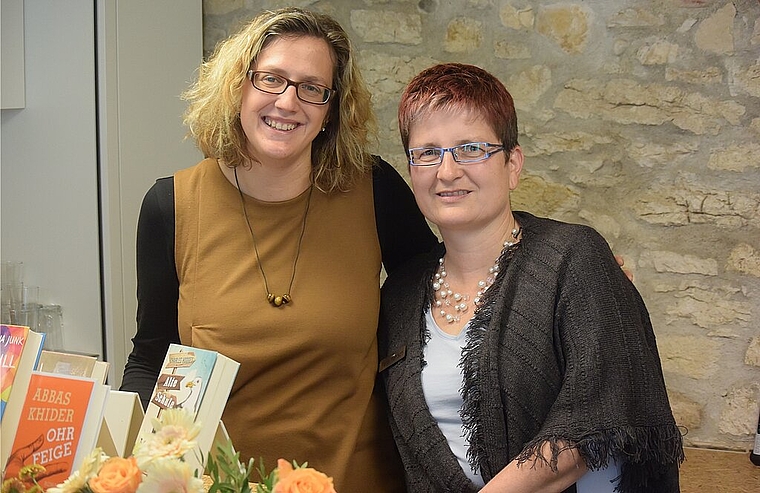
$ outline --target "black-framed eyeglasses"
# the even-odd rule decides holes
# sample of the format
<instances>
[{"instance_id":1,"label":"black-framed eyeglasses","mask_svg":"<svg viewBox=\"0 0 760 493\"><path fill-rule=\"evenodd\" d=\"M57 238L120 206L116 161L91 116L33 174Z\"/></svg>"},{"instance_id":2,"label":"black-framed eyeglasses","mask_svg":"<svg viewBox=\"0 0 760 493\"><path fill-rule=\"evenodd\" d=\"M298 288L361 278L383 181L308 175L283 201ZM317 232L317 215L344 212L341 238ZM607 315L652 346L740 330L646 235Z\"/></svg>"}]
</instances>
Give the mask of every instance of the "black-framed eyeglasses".
<instances>
[{"instance_id":1,"label":"black-framed eyeglasses","mask_svg":"<svg viewBox=\"0 0 760 493\"><path fill-rule=\"evenodd\" d=\"M296 82L274 73L262 71L249 70L246 75L251 81L253 87L263 92L271 94L281 94L285 92L290 85L296 87L296 96L302 101L312 104L321 105L325 104L329 101L335 90L322 85L311 82Z\"/></svg>"},{"instance_id":2,"label":"black-framed eyeglasses","mask_svg":"<svg viewBox=\"0 0 760 493\"><path fill-rule=\"evenodd\" d=\"M462 164L477 163L487 159L492 155L505 149L502 145L483 142L471 142L447 148L433 147L424 147L412 148L408 150L408 157L410 166L431 166L438 165L442 163L445 152L451 152L453 159L458 163Z\"/></svg>"}]
</instances>

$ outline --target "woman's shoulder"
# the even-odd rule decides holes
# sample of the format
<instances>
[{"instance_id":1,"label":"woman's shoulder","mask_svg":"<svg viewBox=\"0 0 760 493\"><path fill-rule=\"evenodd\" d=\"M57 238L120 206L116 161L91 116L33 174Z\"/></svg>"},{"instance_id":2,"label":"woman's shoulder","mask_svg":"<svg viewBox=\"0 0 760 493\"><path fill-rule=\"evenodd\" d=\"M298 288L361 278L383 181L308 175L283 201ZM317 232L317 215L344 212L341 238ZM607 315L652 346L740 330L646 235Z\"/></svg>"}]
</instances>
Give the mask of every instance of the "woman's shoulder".
<instances>
[{"instance_id":1,"label":"woman's shoulder","mask_svg":"<svg viewBox=\"0 0 760 493\"><path fill-rule=\"evenodd\" d=\"M404 180L394 166L378 155L372 155L373 164L371 168L371 174L373 182L376 187L398 186L400 184L404 184Z\"/></svg>"},{"instance_id":2,"label":"woman's shoulder","mask_svg":"<svg viewBox=\"0 0 760 493\"><path fill-rule=\"evenodd\" d=\"M533 231L545 235L558 235L597 234L594 228L582 224L567 222L545 217L536 216L527 212L521 211L514 211L515 216L524 230Z\"/></svg>"},{"instance_id":3,"label":"woman's shoulder","mask_svg":"<svg viewBox=\"0 0 760 493\"><path fill-rule=\"evenodd\" d=\"M142 206L143 210L155 210L156 212L163 213L170 210L173 216L174 200L174 176L163 177L158 178L148 190L144 196Z\"/></svg>"},{"instance_id":4,"label":"woman's shoulder","mask_svg":"<svg viewBox=\"0 0 760 493\"><path fill-rule=\"evenodd\" d=\"M559 251L563 251L594 246L599 247L604 245L606 247L607 243L600 233L590 226L556 220L554 219L535 216L526 212L515 211L515 216L522 226L524 234L530 243Z\"/></svg>"},{"instance_id":5,"label":"woman's shoulder","mask_svg":"<svg viewBox=\"0 0 760 493\"><path fill-rule=\"evenodd\" d=\"M174 176L158 177L149 191L149 193L153 193L162 196L169 194L173 195L174 185Z\"/></svg>"},{"instance_id":6,"label":"woman's shoulder","mask_svg":"<svg viewBox=\"0 0 760 493\"><path fill-rule=\"evenodd\" d=\"M174 177L179 181L202 177L210 172L215 172L219 165L219 161L214 158L206 158L192 166L179 170L174 173Z\"/></svg>"},{"instance_id":7,"label":"woman's shoulder","mask_svg":"<svg viewBox=\"0 0 760 493\"><path fill-rule=\"evenodd\" d=\"M155 208L164 216L173 218L175 207L175 186L177 182L182 183L192 179L200 173L206 173L210 168L217 165L216 159L205 159L200 162L190 167L175 172L174 175L157 178L151 187L147 191L143 200L143 208Z\"/></svg>"},{"instance_id":8,"label":"woman's shoulder","mask_svg":"<svg viewBox=\"0 0 760 493\"><path fill-rule=\"evenodd\" d=\"M526 255L520 256L521 260L549 275L556 275L569 269L575 273L573 278L581 278L592 279L598 276L601 270L622 273L614 258L611 248L605 238L593 228L586 225L571 223L515 213L524 228L523 240L524 244L522 249Z\"/></svg>"},{"instance_id":9,"label":"woman's shoulder","mask_svg":"<svg viewBox=\"0 0 760 493\"><path fill-rule=\"evenodd\" d=\"M443 254L443 245L439 244L433 251L418 254L403 263L392 272L388 276L383 285L382 290L383 296L388 297L408 296L410 293L419 292L431 273L434 271L438 260Z\"/></svg>"}]
</instances>

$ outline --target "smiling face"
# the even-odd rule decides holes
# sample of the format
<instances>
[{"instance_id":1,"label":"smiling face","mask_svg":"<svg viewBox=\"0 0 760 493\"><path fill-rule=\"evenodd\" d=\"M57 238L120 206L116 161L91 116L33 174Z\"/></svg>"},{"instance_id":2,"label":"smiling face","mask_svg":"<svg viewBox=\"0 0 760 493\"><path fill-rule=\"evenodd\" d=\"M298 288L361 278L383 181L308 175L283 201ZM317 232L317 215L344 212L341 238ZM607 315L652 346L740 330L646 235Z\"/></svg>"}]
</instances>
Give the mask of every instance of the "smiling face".
<instances>
[{"instance_id":1,"label":"smiling face","mask_svg":"<svg viewBox=\"0 0 760 493\"><path fill-rule=\"evenodd\" d=\"M444 238L454 232L480 232L491 230L496 233L505 228L511 220L509 193L517 186L523 161L521 148L517 145L511 153L507 151L495 153L483 162L464 164L455 162L450 152L445 152L442 164L428 167L410 166L412 186L418 206L425 216L438 226ZM456 109L429 111L411 125L409 132L409 147L438 147L445 148L472 142L502 143L495 132L479 112Z\"/></svg>"},{"instance_id":2,"label":"smiling face","mask_svg":"<svg viewBox=\"0 0 760 493\"><path fill-rule=\"evenodd\" d=\"M295 86L289 86L283 94L269 94L255 89L249 81L245 81L242 92L241 125L246 136L248 152L263 164L278 163L285 165L311 165L311 143L318 135L325 123L331 102L323 105L309 104L297 98ZM279 36L270 41L257 58L253 69L277 74L296 82L312 82L328 87L333 87L333 75L335 64L331 49L325 40L311 36L289 37Z\"/></svg>"}]
</instances>

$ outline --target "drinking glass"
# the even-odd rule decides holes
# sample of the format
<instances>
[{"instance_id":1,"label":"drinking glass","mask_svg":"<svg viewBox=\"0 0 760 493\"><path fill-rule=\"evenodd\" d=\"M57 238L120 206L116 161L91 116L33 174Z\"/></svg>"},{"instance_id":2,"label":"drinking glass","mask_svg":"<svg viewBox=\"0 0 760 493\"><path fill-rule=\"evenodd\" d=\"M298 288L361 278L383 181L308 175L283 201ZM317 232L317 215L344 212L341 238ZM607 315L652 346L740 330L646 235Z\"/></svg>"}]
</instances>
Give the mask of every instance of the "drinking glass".
<instances>
[{"instance_id":1,"label":"drinking glass","mask_svg":"<svg viewBox=\"0 0 760 493\"><path fill-rule=\"evenodd\" d=\"M17 311L21 308L20 305L23 294L23 262L17 261L2 261L0 273L0 323L7 324L15 324Z\"/></svg>"},{"instance_id":2,"label":"drinking glass","mask_svg":"<svg viewBox=\"0 0 760 493\"><path fill-rule=\"evenodd\" d=\"M19 313L23 308L23 301L26 294L23 283L10 283L2 285L2 294L1 298L2 308L2 323L18 325L18 319Z\"/></svg>"},{"instance_id":3,"label":"drinking glass","mask_svg":"<svg viewBox=\"0 0 760 493\"><path fill-rule=\"evenodd\" d=\"M25 303L19 310L15 311L15 320L14 324L28 327L34 331L38 331L40 309L41 305L37 303Z\"/></svg>"},{"instance_id":4,"label":"drinking glass","mask_svg":"<svg viewBox=\"0 0 760 493\"><path fill-rule=\"evenodd\" d=\"M60 305L50 304L52 305L41 305L39 308L37 331L46 333L46 335L43 347L49 350L61 350L64 348L63 333L63 320L62 309Z\"/></svg>"}]
</instances>

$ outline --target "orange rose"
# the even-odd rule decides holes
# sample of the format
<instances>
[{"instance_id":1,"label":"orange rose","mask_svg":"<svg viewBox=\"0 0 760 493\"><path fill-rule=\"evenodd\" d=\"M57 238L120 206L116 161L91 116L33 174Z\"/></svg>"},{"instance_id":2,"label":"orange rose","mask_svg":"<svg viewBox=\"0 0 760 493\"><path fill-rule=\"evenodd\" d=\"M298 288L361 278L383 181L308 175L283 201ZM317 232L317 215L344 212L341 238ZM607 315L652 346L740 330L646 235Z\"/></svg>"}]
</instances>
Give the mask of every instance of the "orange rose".
<instances>
[{"instance_id":1,"label":"orange rose","mask_svg":"<svg viewBox=\"0 0 760 493\"><path fill-rule=\"evenodd\" d=\"M89 484L90 489L95 493L135 493L142 480L142 473L138 467L134 456L127 459L118 457L114 457L105 461L96 477L90 479Z\"/></svg>"},{"instance_id":2,"label":"orange rose","mask_svg":"<svg viewBox=\"0 0 760 493\"><path fill-rule=\"evenodd\" d=\"M312 468L299 468L295 469L286 461L282 459L278 459L278 467L277 465L279 479L274 489L274 493L336 493L334 488L332 479L324 474Z\"/></svg>"}]
</instances>

